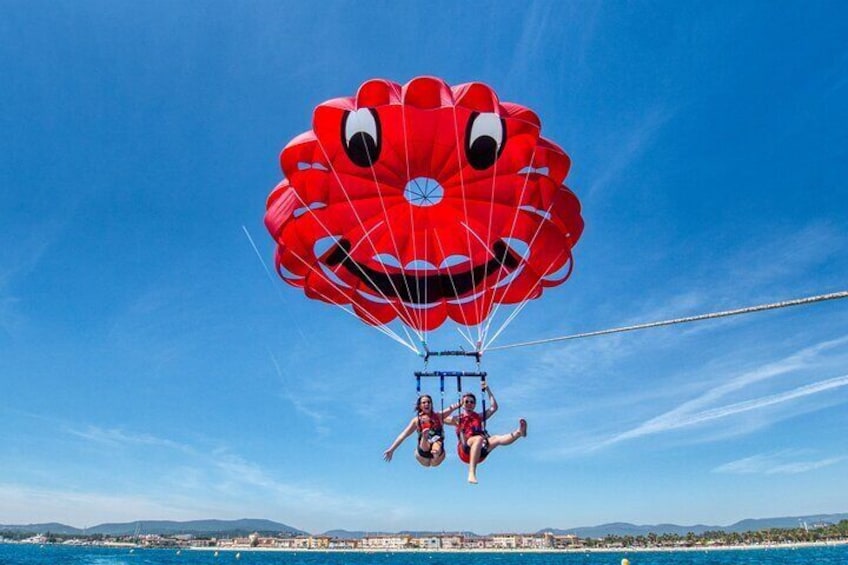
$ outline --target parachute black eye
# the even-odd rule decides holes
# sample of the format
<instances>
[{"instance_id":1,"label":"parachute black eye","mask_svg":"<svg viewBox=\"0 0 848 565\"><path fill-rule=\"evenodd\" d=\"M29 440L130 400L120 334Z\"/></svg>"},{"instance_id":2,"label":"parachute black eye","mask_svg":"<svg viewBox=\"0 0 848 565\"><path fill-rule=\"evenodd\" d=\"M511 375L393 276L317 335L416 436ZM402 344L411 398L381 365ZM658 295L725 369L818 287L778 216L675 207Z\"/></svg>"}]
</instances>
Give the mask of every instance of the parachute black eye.
<instances>
[{"instance_id":1,"label":"parachute black eye","mask_svg":"<svg viewBox=\"0 0 848 565\"><path fill-rule=\"evenodd\" d=\"M467 127L465 149L469 164L476 170L485 170L493 165L503 149L506 135L506 129L504 121L495 113L479 113L475 112L471 116Z\"/></svg>"},{"instance_id":2,"label":"parachute black eye","mask_svg":"<svg viewBox=\"0 0 848 565\"><path fill-rule=\"evenodd\" d=\"M353 163L361 167L369 167L378 161L381 145L381 135L379 117L375 110L368 108L362 108L358 110L346 112L342 122L342 140L346 153Z\"/></svg>"}]
</instances>

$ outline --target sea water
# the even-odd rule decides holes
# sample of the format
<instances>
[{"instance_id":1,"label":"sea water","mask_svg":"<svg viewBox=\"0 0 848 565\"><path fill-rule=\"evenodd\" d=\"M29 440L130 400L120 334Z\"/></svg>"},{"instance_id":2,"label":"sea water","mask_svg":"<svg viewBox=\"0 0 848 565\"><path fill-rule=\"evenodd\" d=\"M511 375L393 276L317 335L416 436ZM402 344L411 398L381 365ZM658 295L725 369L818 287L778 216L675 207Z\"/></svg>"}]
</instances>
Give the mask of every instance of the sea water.
<instances>
[{"instance_id":1,"label":"sea water","mask_svg":"<svg viewBox=\"0 0 848 565\"><path fill-rule=\"evenodd\" d=\"M579 553L524 553L517 551L502 553L457 552L451 553L425 552L373 553L301 551L297 552L231 551L199 551L195 550L107 548L103 547L17 544L0 544L0 565L204 565L438 565L619 565L625 557L634 565L848 565L848 545L839 546L753 549L735 550L631 552L625 550L605 552Z\"/></svg>"}]
</instances>

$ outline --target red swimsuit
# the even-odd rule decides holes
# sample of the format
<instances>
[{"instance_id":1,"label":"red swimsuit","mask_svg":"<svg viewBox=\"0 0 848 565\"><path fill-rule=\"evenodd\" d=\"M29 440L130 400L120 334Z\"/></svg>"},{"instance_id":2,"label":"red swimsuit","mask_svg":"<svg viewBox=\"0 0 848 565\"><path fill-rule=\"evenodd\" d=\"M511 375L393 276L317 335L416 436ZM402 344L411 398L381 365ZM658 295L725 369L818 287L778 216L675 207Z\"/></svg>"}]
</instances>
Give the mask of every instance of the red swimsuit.
<instances>
[{"instance_id":1,"label":"red swimsuit","mask_svg":"<svg viewBox=\"0 0 848 565\"><path fill-rule=\"evenodd\" d=\"M470 448L468 444L468 439L474 436L483 436L483 442L479 462L483 462L488 454L488 443L487 439L488 435L483 427L481 414L474 412L466 412L460 415L457 427L457 436L459 440L457 446L457 452L460 459L465 463L469 463L469 458Z\"/></svg>"}]
</instances>

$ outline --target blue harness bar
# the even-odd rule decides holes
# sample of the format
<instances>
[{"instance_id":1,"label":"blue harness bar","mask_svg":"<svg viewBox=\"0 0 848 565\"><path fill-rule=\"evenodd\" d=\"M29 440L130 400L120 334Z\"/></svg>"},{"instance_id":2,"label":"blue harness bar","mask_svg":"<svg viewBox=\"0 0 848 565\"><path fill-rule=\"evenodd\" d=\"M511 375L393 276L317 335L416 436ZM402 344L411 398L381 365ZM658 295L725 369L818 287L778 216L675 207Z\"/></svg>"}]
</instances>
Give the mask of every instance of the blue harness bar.
<instances>
[{"instance_id":1,"label":"blue harness bar","mask_svg":"<svg viewBox=\"0 0 848 565\"><path fill-rule=\"evenodd\" d=\"M481 351L449 350L443 351L430 351L425 344L423 356L426 364L429 360L430 357L445 356L457 356L474 357L478 365L481 361L482 353Z\"/></svg>"},{"instance_id":2,"label":"blue harness bar","mask_svg":"<svg viewBox=\"0 0 848 565\"><path fill-rule=\"evenodd\" d=\"M418 371L414 373L417 380L423 377L473 377L480 378L484 380L487 375L486 372L451 371L432 371L426 372L422 371Z\"/></svg>"}]
</instances>

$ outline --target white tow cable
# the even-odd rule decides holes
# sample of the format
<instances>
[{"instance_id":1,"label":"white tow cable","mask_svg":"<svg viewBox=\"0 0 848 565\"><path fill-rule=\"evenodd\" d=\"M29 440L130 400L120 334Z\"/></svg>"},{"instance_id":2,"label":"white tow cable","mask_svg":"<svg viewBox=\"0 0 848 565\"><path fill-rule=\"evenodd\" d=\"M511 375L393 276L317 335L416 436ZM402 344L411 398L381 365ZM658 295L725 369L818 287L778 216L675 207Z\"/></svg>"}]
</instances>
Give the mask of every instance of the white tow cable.
<instances>
[{"instance_id":1,"label":"white tow cable","mask_svg":"<svg viewBox=\"0 0 848 565\"><path fill-rule=\"evenodd\" d=\"M824 301L848 298L848 290L801 298L742 308L660 321L582 333L505 345L487 348L487 352L571 340L632 331L698 321L732 316L788 307L811 304Z\"/></svg>"}]
</instances>

